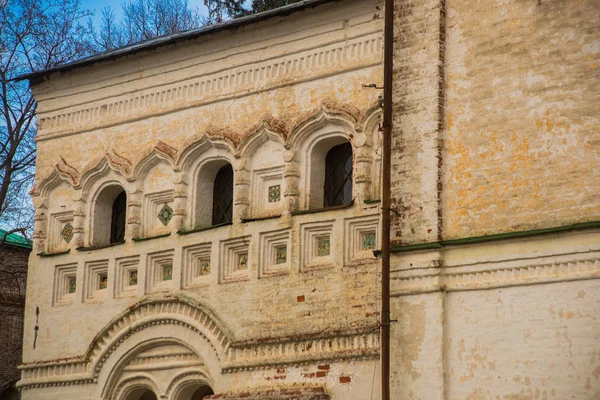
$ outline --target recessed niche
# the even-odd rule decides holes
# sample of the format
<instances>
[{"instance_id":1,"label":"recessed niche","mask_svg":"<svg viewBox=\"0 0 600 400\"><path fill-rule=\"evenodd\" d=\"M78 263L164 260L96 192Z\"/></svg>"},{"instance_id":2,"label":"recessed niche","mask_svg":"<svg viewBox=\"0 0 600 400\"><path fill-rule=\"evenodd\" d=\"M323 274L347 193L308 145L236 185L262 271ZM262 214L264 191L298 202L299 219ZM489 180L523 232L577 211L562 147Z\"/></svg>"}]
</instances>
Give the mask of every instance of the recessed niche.
<instances>
[{"instance_id":1,"label":"recessed niche","mask_svg":"<svg viewBox=\"0 0 600 400\"><path fill-rule=\"evenodd\" d=\"M256 216L274 214L281 211L283 206L282 198L283 194L283 176L284 166L277 166L253 171L252 186L252 214Z\"/></svg>"},{"instance_id":2,"label":"recessed niche","mask_svg":"<svg viewBox=\"0 0 600 400\"><path fill-rule=\"evenodd\" d=\"M168 250L149 254L147 258L146 283L148 293L172 290L173 284L174 250Z\"/></svg>"},{"instance_id":3,"label":"recessed niche","mask_svg":"<svg viewBox=\"0 0 600 400\"><path fill-rule=\"evenodd\" d=\"M263 277L275 275L280 275L289 273L291 268L291 241L290 239L291 235L289 229L267 232L260 235L259 244L260 276Z\"/></svg>"},{"instance_id":4,"label":"recessed niche","mask_svg":"<svg viewBox=\"0 0 600 400\"><path fill-rule=\"evenodd\" d=\"M250 236L243 237L222 241L220 242L220 257L219 280L220 283L226 283L239 281L249 279L249 274L250 266L249 264L250 256L249 252Z\"/></svg>"},{"instance_id":5,"label":"recessed niche","mask_svg":"<svg viewBox=\"0 0 600 400\"><path fill-rule=\"evenodd\" d=\"M174 206L174 194L173 190L168 190L166 191L148 194L144 197L143 212L143 232L144 236L150 236L170 231L169 230L168 226L172 219L174 212L172 207Z\"/></svg>"},{"instance_id":6,"label":"recessed niche","mask_svg":"<svg viewBox=\"0 0 600 400\"><path fill-rule=\"evenodd\" d=\"M48 252L56 252L68 249L74 236L73 218L73 214L72 210L67 212L58 213L50 215L49 228L49 232L50 238Z\"/></svg>"},{"instance_id":7,"label":"recessed niche","mask_svg":"<svg viewBox=\"0 0 600 400\"><path fill-rule=\"evenodd\" d=\"M345 242L344 263L349 264L367 261L373 261L375 258L373 251L379 247L378 237L379 229L379 215L372 215L372 216L349 218L344 220Z\"/></svg>"},{"instance_id":8,"label":"recessed niche","mask_svg":"<svg viewBox=\"0 0 600 400\"><path fill-rule=\"evenodd\" d=\"M116 290L116 297L135 296L138 292L139 255L134 257L120 258L116 260L115 286Z\"/></svg>"},{"instance_id":9,"label":"recessed niche","mask_svg":"<svg viewBox=\"0 0 600 400\"><path fill-rule=\"evenodd\" d=\"M300 226L300 235L301 239L300 250L300 267L302 271L321 268L330 267L334 265L335 259L335 251L333 231L333 225L334 221L322 221L324 222L305 223Z\"/></svg>"},{"instance_id":10,"label":"recessed niche","mask_svg":"<svg viewBox=\"0 0 600 400\"><path fill-rule=\"evenodd\" d=\"M74 301L77 290L77 263L72 263L74 264L60 265L55 267L53 295L53 305L69 304Z\"/></svg>"},{"instance_id":11,"label":"recessed niche","mask_svg":"<svg viewBox=\"0 0 600 400\"><path fill-rule=\"evenodd\" d=\"M183 250L182 287L187 288L198 286L206 286L210 284L210 278L212 269L211 264L211 243L204 243L186 247Z\"/></svg>"},{"instance_id":12,"label":"recessed niche","mask_svg":"<svg viewBox=\"0 0 600 400\"><path fill-rule=\"evenodd\" d=\"M84 295L86 300L102 299L107 297L108 287L108 260L99 260L85 263L84 278L85 282L84 291Z\"/></svg>"}]
</instances>

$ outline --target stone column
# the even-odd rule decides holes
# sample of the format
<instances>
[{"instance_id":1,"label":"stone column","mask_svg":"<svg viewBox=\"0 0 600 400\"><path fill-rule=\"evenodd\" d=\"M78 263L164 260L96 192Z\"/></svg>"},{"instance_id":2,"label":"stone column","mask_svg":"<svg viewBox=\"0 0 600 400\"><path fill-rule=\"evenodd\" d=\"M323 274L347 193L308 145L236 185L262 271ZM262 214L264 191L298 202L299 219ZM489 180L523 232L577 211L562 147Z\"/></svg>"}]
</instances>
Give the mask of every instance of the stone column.
<instances>
[{"instance_id":1,"label":"stone column","mask_svg":"<svg viewBox=\"0 0 600 400\"><path fill-rule=\"evenodd\" d=\"M188 185L182 180L180 175L178 174L174 183L174 209L172 223L172 229L174 233L181 230L185 230L185 225L187 214L187 208L188 206L187 201Z\"/></svg>"},{"instance_id":2,"label":"stone column","mask_svg":"<svg viewBox=\"0 0 600 400\"><path fill-rule=\"evenodd\" d=\"M38 253L46 251L47 225L47 209L46 205L42 204L36 207L36 212L34 218L34 231L33 235L34 243L34 251Z\"/></svg>"},{"instance_id":3,"label":"stone column","mask_svg":"<svg viewBox=\"0 0 600 400\"><path fill-rule=\"evenodd\" d=\"M285 164L284 169L284 189L283 193L285 206L284 215L289 215L299 209L299 198L300 168L298 164L294 159L294 153L289 150L284 153L284 160Z\"/></svg>"},{"instance_id":4,"label":"stone column","mask_svg":"<svg viewBox=\"0 0 600 400\"><path fill-rule=\"evenodd\" d=\"M141 214L142 198L143 194L138 189L133 193L128 193L127 202L127 224L126 235L125 239L130 240L133 238L139 237L142 235L141 228L141 221L142 217Z\"/></svg>"},{"instance_id":5,"label":"stone column","mask_svg":"<svg viewBox=\"0 0 600 400\"><path fill-rule=\"evenodd\" d=\"M234 194L234 206L233 215L236 220L241 220L248 217L249 212L250 200L249 198L250 194L249 190L250 188L250 171L247 169L245 160L238 160L233 164L234 172L234 183L235 187Z\"/></svg>"},{"instance_id":6,"label":"stone column","mask_svg":"<svg viewBox=\"0 0 600 400\"><path fill-rule=\"evenodd\" d=\"M368 144L367 136L364 133L356 134L354 141L354 166L353 176L355 203L362 204L366 200L370 199L371 195L372 174L371 171L373 161L372 156L372 148Z\"/></svg>"},{"instance_id":7,"label":"stone column","mask_svg":"<svg viewBox=\"0 0 600 400\"><path fill-rule=\"evenodd\" d=\"M73 239L71 243L77 248L86 246L85 239L85 229L86 207L86 203L81 197L81 193L77 193L74 197L73 224Z\"/></svg>"}]
</instances>

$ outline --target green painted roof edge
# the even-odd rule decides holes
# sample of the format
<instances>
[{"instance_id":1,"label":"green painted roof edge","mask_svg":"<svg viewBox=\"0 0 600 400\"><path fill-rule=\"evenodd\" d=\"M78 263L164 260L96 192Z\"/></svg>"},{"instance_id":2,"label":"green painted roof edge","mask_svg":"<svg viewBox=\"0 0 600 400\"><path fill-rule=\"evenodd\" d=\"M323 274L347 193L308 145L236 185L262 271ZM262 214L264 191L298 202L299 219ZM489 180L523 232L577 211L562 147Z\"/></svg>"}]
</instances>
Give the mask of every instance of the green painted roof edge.
<instances>
[{"instance_id":1,"label":"green painted roof edge","mask_svg":"<svg viewBox=\"0 0 600 400\"><path fill-rule=\"evenodd\" d=\"M4 244L30 249L32 248L32 241L16 233L12 233L5 237ZM7 233L7 230L0 229L0 244Z\"/></svg>"}]
</instances>

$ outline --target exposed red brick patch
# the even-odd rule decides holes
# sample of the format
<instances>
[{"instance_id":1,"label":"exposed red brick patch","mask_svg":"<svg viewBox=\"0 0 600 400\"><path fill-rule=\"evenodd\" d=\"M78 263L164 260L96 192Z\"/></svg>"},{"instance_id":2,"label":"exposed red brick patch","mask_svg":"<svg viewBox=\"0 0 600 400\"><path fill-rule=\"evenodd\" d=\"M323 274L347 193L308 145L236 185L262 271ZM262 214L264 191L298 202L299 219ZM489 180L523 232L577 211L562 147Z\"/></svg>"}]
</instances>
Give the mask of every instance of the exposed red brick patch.
<instances>
[{"instance_id":1,"label":"exposed red brick patch","mask_svg":"<svg viewBox=\"0 0 600 400\"><path fill-rule=\"evenodd\" d=\"M328 370L330 369L330 365L319 365L318 368L320 370Z\"/></svg>"},{"instance_id":2,"label":"exposed red brick patch","mask_svg":"<svg viewBox=\"0 0 600 400\"><path fill-rule=\"evenodd\" d=\"M347 376L340 376L339 380L341 384L342 383L350 383L351 381L351 377Z\"/></svg>"},{"instance_id":3,"label":"exposed red brick patch","mask_svg":"<svg viewBox=\"0 0 600 400\"><path fill-rule=\"evenodd\" d=\"M325 377L327 375L327 371L317 371L316 376L317 377Z\"/></svg>"},{"instance_id":4,"label":"exposed red brick patch","mask_svg":"<svg viewBox=\"0 0 600 400\"><path fill-rule=\"evenodd\" d=\"M297 302L304 302L305 300L305 296L303 295L299 296L297 296Z\"/></svg>"}]
</instances>

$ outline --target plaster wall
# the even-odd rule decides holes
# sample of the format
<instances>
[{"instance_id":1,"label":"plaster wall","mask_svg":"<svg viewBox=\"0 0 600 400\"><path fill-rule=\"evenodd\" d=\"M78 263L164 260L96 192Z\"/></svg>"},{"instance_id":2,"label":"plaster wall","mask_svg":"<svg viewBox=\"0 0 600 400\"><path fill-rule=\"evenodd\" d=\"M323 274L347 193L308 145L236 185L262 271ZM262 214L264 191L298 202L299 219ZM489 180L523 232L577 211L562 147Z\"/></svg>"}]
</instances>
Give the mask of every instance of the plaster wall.
<instances>
[{"instance_id":1,"label":"plaster wall","mask_svg":"<svg viewBox=\"0 0 600 400\"><path fill-rule=\"evenodd\" d=\"M378 154L379 90L362 90L362 84L382 81L380 2L348 1L343 8L332 4L228 31L54 75L33 85L39 116L37 175L33 192L36 209L35 254L31 257L24 337L23 398L121 398L123 386L146 384L164 398L175 399L179 373L207 383L218 393L261 388L323 388L334 398L378 396L377 377L379 264L370 247L363 248L364 235L370 234L378 248ZM354 160L353 204L338 209L307 213L319 188L304 176L305 171L324 172L324 162L314 156L343 141L352 143ZM212 187L217 169L228 163L234 168L234 219L230 225L211 228L207 219L212 203ZM94 239L110 227L110 206L116 186L127 192L127 222L125 243L109 246ZM162 348L178 348L185 360L166 354L147 356L147 352ZM271 203L268 191L272 185L280 185L280 197ZM284 263L277 263L273 254L283 245L287 252ZM327 238L328 251L321 257L316 246L320 238ZM173 214L163 222L157 215L166 206ZM208 273L199 275L198 266L208 260ZM137 284L128 284L130 270L137 273ZM163 266L172 266L172 276L164 279ZM62 231L68 222L73 227L72 237ZM40 306L40 320L35 322L34 307ZM105 275L107 287L98 286ZM73 279L77 288L68 289Z\"/></svg>"},{"instance_id":2,"label":"plaster wall","mask_svg":"<svg viewBox=\"0 0 600 400\"><path fill-rule=\"evenodd\" d=\"M596 230L547 235L526 239L500 241L466 245L447 246L438 250L423 250L396 255L392 273L392 318L399 321L392 324L392 387L393 399L489 399L596 399L600 390L598 350L597 342L600 335L598 319L599 236Z\"/></svg>"}]
</instances>

